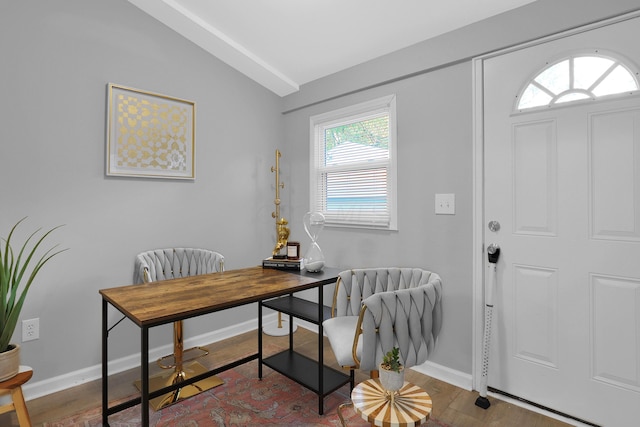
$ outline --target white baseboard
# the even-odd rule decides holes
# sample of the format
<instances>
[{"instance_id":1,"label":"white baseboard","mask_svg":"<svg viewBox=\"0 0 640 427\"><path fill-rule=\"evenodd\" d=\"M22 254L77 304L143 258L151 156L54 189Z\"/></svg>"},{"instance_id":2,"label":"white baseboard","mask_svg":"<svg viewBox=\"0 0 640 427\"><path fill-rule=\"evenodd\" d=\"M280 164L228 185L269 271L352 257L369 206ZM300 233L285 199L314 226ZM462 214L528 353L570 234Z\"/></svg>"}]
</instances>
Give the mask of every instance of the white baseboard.
<instances>
[{"instance_id":1,"label":"white baseboard","mask_svg":"<svg viewBox=\"0 0 640 427\"><path fill-rule=\"evenodd\" d=\"M23 388L26 400L31 400L96 380L100 380L102 376L102 367L100 363L96 365L71 372L63 375L40 381L26 384ZM209 333L186 339L184 344L186 348L197 346L203 346L230 338L237 335L257 329L258 325L256 319L241 323ZM428 361L423 364L412 368L419 372L467 390L471 390L471 375L460 372L432 362ZM108 370L110 375L138 367L140 363L140 352L125 357L109 361ZM173 348L172 343L149 350L149 360L155 360L172 352ZM295 324L316 333L318 332L318 326L312 323L298 319L296 319ZM272 313L263 316L263 326L268 326L277 322L277 313Z\"/></svg>"},{"instance_id":2,"label":"white baseboard","mask_svg":"<svg viewBox=\"0 0 640 427\"><path fill-rule=\"evenodd\" d=\"M409 368L418 372L431 377L453 385L466 390L471 391L472 389L472 376L468 374L434 363L430 361L427 361L420 365Z\"/></svg>"},{"instance_id":3,"label":"white baseboard","mask_svg":"<svg viewBox=\"0 0 640 427\"><path fill-rule=\"evenodd\" d=\"M27 401L80 385L92 381L101 379L102 373L101 363L93 366L75 371L49 379L23 385L23 392ZM471 375L428 361L423 364L411 368L423 374L467 390L472 390L472 379ZM257 330L257 319L248 321L212 332L204 334L185 340L185 347L204 346L247 332ZM560 420L574 426L584 426L584 424L498 394L489 393L490 397L506 401L552 418ZM109 362L109 374L111 375L138 367L140 363L140 352ZM149 360L155 360L172 352L173 348L172 344L150 349ZM295 324L316 333L318 329L317 325L296 318ZM277 313L272 313L263 316L263 326L268 326L277 322Z\"/></svg>"},{"instance_id":4,"label":"white baseboard","mask_svg":"<svg viewBox=\"0 0 640 427\"><path fill-rule=\"evenodd\" d=\"M102 378L102 365L98 364L93 366L74 371L66 374L40 381L23 385L23 392L27 401L44 396ZM185 340L184 344L186 348L197 346L204 346L247 332L257 329L258 325L257 319L238 324L212 332L193 337ZM108 368L109 375L135 368L140 366L140 352L122 358L109 361ZM150 362L173 352L173 344L168 344L157 348L150 349L149 356ZM273 313L263 316L263 327L277 322L277 315Z\"/></svg>"}]
</instances>

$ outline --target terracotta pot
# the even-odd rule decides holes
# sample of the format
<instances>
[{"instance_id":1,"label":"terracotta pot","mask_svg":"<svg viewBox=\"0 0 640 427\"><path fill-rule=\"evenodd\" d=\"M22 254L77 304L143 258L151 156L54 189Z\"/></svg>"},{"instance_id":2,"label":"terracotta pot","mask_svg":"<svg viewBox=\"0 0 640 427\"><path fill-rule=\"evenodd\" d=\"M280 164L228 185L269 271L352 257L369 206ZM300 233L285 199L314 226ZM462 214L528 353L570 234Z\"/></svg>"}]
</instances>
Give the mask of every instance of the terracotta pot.
<instances>
[{"instance_id":1,"label":"terracotta pot","mask_svg":"<svg viewBox=\"0 0 640 427\"><path fill-rule=\"evenodd\" d=\"M0 381L4 381L9 379L13 377L18 374L19 370L20 362L20 346L17 344L9 344L9 350L4 352L0 352Z\"/></svg>"},{"instance_id":2,"label":"terracotta pot","mask_svg":"<svg viewBox=\"0 0 640 427\"><path fill-rule=\"evenodd\" d=\"M399 390L403 386L404 382L404 369L405 368L401 367L399 372L387 370L380 366L379 369L379 376L382 387L386 390L392 392Z\"/></svg>"}]
</instances>

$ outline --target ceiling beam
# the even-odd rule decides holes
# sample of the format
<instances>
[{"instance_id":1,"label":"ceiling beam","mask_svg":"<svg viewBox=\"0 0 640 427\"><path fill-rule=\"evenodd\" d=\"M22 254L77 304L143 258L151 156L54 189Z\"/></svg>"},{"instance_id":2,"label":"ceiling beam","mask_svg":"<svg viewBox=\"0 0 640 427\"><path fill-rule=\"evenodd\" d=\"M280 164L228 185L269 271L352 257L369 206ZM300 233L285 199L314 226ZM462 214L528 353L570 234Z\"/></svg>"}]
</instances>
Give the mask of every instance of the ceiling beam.
<instances>
[{"instance_id":1,"label":"ceiling beam","mask_svg":"<svg viewBox=\"0 0 640 427\"><path fill-rule=\"evenodd\" d=\"M214 27L172 0L127 0L131 3L175 31L235 69L281 97L295 92L299 90L298 84L271 66L259 57Z\"/></svg>"}]
</instances>

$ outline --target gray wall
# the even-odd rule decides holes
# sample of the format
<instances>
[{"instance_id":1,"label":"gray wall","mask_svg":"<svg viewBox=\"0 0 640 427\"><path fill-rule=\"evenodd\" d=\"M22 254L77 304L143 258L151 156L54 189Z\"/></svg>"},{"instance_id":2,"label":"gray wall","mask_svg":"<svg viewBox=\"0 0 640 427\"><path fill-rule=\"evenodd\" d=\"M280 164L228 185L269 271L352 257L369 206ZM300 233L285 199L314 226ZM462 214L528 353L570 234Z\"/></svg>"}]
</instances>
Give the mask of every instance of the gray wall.
<instances>
[{"instance_id":1,"label":"gray wall","mask_svg":"<svg viewBox=\"0 0 640 427\"><path fill-rule=\"evenodd\" d=\"M638 1L621 0L608 2L572 0L568 1L540 0L521 8L415 45L305 85L299 91L285 98L285 115L286 154L291 170L291 209L292 235L305 236L299 222L309 207L309 116L390 94L397 94L398 146L398 232L387 232L341 229L325 229L319 240L328 264L348 268L375 266L420 266L440 273L444 284L444 321L439 343L431 361L465 374L472 374L472 323L473 295L472 282L473 172L472 57L640 8ZM456 193L456 214L452 216L434 215L435 193Z\"/></svg>"},{"instance_id":2,"label":"gray wall","mask_svg":"<svg viewBox=\"0 0 640 427\"><path fill-rule=\"evenodd\" d=\"M445 320L435 361L451 368L470 373L471 361L471 254L472 221L471 212L472 168L471 149L471 64L465 63L376 89L287 114L285 118L288 164L291 169L291 210L292 236L303 236L303 253L308 247L308 239L301 228L301 219L309 207L308 196L309 116L389 94L396 93L398 140L398 232L392 232L325 227L318 242L327 259L327 264L347 268L386 266L405 266L422 267L441 274L446 289L444 303ZM456 193L456 216L434 215L434 197L435 193Z\"/></svg>"},{"instance_id":3,"label":"gray wall","mask_svg":"<svg viewBox=\"0 0 640 427\"><path fill-rule=\"evenodd\" d=\"M67 224L50 240L70 249L46 266L27 300L21 319L41 318L41 339L23 344L22 363L35 367L35 381L43 381L100 364L100 289L131 283L134 254L152 248L178 245L211 247L226 255L228 269L255 265L274 247L273 176L270 172L276 147L283 151L283 214L290 222L293 238L309 246L300 221L308 208L309 116L391 93L397 94L399 157L399 232L327 229L318 240L332 266L345 267L380 265L417 265L439 272L445 282L445 324L434 362L464 373L471 373L472 241L472 89L470 56L638 7L637 0L608 1L540 0L524 8L408 48L303 86L300 92L281 99L214 58L124 0L0 1L0 184L0 235L5 237L9 227L23 216L30 216L22 231ZM197 175L195 182L105 177L106 84L110 82L196 101ZM186 334L194 335L256 318L254 306L187 322ZM139 350L138 329L123 323L112 334L110 358L124 357ZM456 193L456 216L434 216L434 193ZM152 331L152 347L168 343L169 328ZM395 82L364 90L387 80ZM20 342L19 327L14 341Z\"/></svg>"},{"instance_id":4,"label":"gray wall","mask_svg":"<svg viewBox=\"0 0 640 427\"><path fill-rule=\"evenodd\" d=\"M22 319L40 318L40 339L22 344L22 364L33 366L35 382L100 364L100 289L132 283L134 257L139 252L160 247L195 246L211 248L225 254L227 269L256 265L271 251L274 241L272 175L270 171L276 146L283 140L280 98L251 81L124 0L1 1L0 9L0 181L1 185L0 234L5 238L11 225L24 216L30 217L22 228L23 232L65 224L49 241L70 249L50 262L34 284L22 313ZM110 82L196 101L196 181L185 181L105 177L106 92ZM255 306L187 322L185 333L197 335L256 317ZM110 358L116 359L139 351L138 330L124 322L112 332ZM151 332L152 346L171 343L170 327ZM20 343L19 326L13 341Z\"/></svg>"}]
</instances>

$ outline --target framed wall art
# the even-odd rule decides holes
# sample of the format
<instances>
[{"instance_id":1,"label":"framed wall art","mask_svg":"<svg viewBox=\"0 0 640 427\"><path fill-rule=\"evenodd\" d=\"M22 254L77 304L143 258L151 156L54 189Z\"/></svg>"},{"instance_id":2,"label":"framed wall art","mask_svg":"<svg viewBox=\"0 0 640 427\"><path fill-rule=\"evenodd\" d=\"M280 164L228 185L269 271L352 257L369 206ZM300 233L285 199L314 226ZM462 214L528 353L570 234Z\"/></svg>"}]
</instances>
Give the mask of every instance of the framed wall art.
<instances>
[{"instance_id":1,"label":"framed wall art","mask_svg":"<svg viewBox=\"0 0 640 427\"><path fill-rule=\"evenodd\" d=\"M121 176L180 179L195 179L195 103L190 101L122 86L110 83L108 87L108 111L106 173L110 176Z\"/></svg>"}]
</instances>

